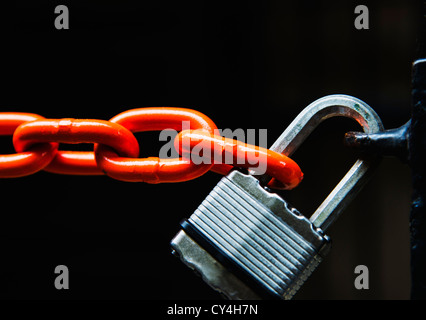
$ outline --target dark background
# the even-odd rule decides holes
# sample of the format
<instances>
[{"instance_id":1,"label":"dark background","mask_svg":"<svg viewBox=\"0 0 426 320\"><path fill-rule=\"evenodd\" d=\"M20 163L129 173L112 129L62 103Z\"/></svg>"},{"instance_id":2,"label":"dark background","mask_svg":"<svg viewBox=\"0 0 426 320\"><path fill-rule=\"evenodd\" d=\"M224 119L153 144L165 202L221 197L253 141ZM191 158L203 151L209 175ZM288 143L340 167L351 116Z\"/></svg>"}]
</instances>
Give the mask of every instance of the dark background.
<instances>
[{"instance_id":1,"label":"dark background","mask_svg":"<svg viewBox=\"0 0 426 320\"><path fill-rule=\"evenodd\" d=\"M269 1L73 1L18 1L15 6L1 9L0 40L1 111L33 112L48 118L81 118L108 119L127 109L156 106L189 107L205 113L221 128L267 128L269 146L305 106L324 95L343 93L362 99L375 109L387 129L403 125L410 117L411 62L416 58L419 7L415 1L289 1ZM220 297L170 253L169 242L179 230L179 222L191 214L221 177L211 172L191 182L158 185L119 182L105 176L97 177L64 176L40 172L24 178L1 180L3 207L0 222L1 263L0 268L0 298L21 299L210 299ZM296 296L295 299L408 299L410 289L408 220L411 190L409 167L394 159L384 159L372 180L328 232L333 240L333 250ZM348 119L331 119L320 126L293 156L306 175L301 187L282 195L308 217L337 183L356 158L356 153L342 147L343 133L360 128ZM156 156L163 142L159 142L157 133L136 134L141 146L141 157ZM56 290L54 268L62 263L70 269L70 290ZM358 291L354 288L355 267L361 264L369 267L370 289ZM70 12L70 30L56 30L54 8L61 4L67 5ZM356 30L354 9L359 3L369 7L370 30ZM2 153L14 152L10 137L1 137ZM91 146L82 146L82 150L90 150ZM64 150L77 147L61 146Z\"/></svg>"}]
</instances>

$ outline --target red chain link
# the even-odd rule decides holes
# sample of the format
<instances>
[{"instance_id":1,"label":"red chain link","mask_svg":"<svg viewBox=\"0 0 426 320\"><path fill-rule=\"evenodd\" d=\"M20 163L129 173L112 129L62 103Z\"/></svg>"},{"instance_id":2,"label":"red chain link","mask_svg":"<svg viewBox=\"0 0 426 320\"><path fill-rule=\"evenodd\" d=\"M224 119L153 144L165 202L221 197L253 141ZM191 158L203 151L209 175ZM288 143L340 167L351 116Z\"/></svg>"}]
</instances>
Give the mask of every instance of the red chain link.
<instances>
[{"instance_id":1,"label":"red chain link","mask_svg":"<svg viewBox=\"0 0 426 320\"><path fill-rule=\"evenodd\" d=\"M0 155L0 178L19 177L32 174L41 170L62 174L81 175L100 175L105 174L115 179L126 181L139 181L151 183L187 181L198 177L210 170L226 175L234 166L243 167L256 167L260 164L252 165L254 156L266 159L266 173L274 178L268 186L286 189L294 188L301 180L303 175L297 164L286 156L262 148L214 135L214 130L218 128L211 119L199 112L191 109L161 107L133 109L119 114L108 121L91 119L46 119L36 114L11 112L0 112L0 135L13 135L13 144L17 153L9 155ZM180 131L185 120L189 126L175 138L175 147L183 157L174 159L162 159L157 157L139 158L139 144L133 133L169 129ZM194 146L201 143L202 147L212 151L212 158L219 150L219 156L232 153L233 165L205 163L199 164L193 163L188 156ZM88 152L58 150L58 143L94 143L94 151ZM189 141L189 150L181 147L186 145L179 143L186 139Z\"/></svg>"},{"instance_id":2,"label":"red chain link","mask_svg":"<svg viewBox=\"0 0 426 320\"><path fill-rule=\"evenodd\" d=\"M55 156L57 151L58 145L57 143L42 143L44 144L39 144L15 154L4 155L0 155L0 177L5 178L12 178L26 176L38 172L47 166ZM9 113L5 112L0 114L0 135L12 135L17 127L23 123L30 121L44 119L41 116L30 113Z\"/></svg>"},{"instance_id":3,"label":"red chain link","mask_svg":"<svg viewBox=\"0 0 426 320\"><path fill-rule=\"evenodd\" d=\"M260 174L266 174L274 178L268 186L283 189L291 189L297 186L301 181L303 177L297 164L290 158L282 154L260 147L246 144L246 143L212 134L208 132L199 130L183 130L175 139L175 148L182 154L191 154L194 147L197 147L205 152L215 159L219 159L224 162L228 159L232 159L232 163L244 168L250 168L254 167L253 172L257 168L264 171ZM216 167L216 172L223 173L229 172L229 168L223 167Z\"/></svg>"},{"instance_id":4,"label":"red chain link","mask_svg":"<svg viewBox=\"0 0 426 320\"><path fill-rule=\"evenodd\" d=\"M102 120L84 119L45 119L25 123L19 126L15 131L13 137L13 143L16 151L21 152L26 150L36 143L43 142L70 143L103 143L110 146L120 154L124 156L137 157L139 153L139 146L137 141L133 134L123 126ZM49 171L57 173L78 174L84 174L91 173L96 166L93 152L80 152L58 151L51 169L45 168ZM100 170L96 169L98 175Z\"/></svg>"},{"instance_id":5,"label":"red chain link","mask_svg":"<svg viewBox=\"0 0 426 320\"><path fill-rule=\"evenodd\" d=\"M125 158L119 156L111 149L99 144L95 146L96 161L99 167L109 176L116 179L126 181L139 181L151 183L187 181L198 177L208 172L213 165L197 165L188 160L183 158L175 159L161 159L157 157L152 157L143 159ZM212 133L216 126L208 117L201 113L190 109L158 107L160 108L143 108L130 110L122 113L109 120L113 123L118 123L124 126L133 132L156 131L167 129L172 129L177 131L182 130L182 125L183 121L188 121L191 129L202 129Z\"/></svg>"}]
</instances>

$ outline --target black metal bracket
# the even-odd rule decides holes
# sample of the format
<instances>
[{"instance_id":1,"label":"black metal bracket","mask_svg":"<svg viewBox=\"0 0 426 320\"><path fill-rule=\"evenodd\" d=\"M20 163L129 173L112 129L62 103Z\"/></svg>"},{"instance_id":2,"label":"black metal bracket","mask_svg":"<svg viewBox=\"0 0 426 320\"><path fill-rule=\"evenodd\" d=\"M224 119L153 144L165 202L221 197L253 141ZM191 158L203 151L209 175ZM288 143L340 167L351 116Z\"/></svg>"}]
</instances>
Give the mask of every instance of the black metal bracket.
<instances>
[{"instance_id":1,"label":"black metal bracket","mask_svg":"<svg viewBox=\"0 0 426 320\"><path fill-rule=\"evenodd\" d=\"M408 148L408 142L410 134L411 119L405 124L398 128L384 131L379 133L369 134L361 132L348 132L345 136L345 144L350 147L355 148L364 153L374 154L386 156L395 156L404 162L408 162L409 151Z\"/></svg>"}]
</instances>

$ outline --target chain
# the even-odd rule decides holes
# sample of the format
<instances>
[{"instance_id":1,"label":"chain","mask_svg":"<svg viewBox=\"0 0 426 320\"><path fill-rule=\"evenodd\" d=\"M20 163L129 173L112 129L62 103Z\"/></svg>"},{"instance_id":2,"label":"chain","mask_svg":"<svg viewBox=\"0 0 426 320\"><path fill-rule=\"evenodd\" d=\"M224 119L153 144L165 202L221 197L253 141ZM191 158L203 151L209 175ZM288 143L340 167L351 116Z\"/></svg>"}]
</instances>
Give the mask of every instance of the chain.
<instances>
[{"instance_id":1,"label":"chain","mask_svg":"<svg viewBox=\"0 0 426 320\"><path fill-rule=\"evenodd\" d=\"M205 115L192 109L163 107L133 109L123 112L109 120L83 119L46 119L38 114L13 112L0 112L0 135L13 135L13 143L16 154L0 155L0 178L13 178L26 176L42 170L57 174L80 175L105 175L122 181L155 183L188 181L201 176L209 171L227 175L234 167L250 168L259 167L259 161L265 161L266 174L273 178L268 185L273 188L291 189L298 185L302 179L303 175L299 167L294 161L282 154L263 148L213 134L217 128L214 122ZM171 159L164 159L156 157L139 158L139 144L133 133L169 129L181 131L183 122L189 123L189 128L180 132L174 140L174 146L182 157ZM76 144L81 143L94 143L93 151L73 151L57 150L60 143ZM212 161L205 161L195 164L191 157L196 146L201 147ZM214 161L218 159L231 159L231 164Z\"/></svg>"}]
</instances>

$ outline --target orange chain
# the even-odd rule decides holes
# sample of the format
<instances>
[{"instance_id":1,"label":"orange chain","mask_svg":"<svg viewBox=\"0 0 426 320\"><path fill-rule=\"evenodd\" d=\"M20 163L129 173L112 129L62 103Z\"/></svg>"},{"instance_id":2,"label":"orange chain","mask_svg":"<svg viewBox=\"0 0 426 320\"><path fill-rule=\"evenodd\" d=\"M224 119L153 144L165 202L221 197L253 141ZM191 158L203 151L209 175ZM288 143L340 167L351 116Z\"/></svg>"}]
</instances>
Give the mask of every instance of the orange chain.
<instances>
[{"instance_id":1,"label":"orange chain","mask_svg":"<svg viewBox=\"0 0 426 320\"><path fill-rule=\"evenodd\" d=\"M13 135L13 143L16 154L0 155L0 178L12 178L26 176L42 170L54 173L76 175L107 175L117 180L153 183L186 181L199 177L210 170L222 174L227 174L234 166L248 168L256 167L250 159L261 154L266 162L266 174L274 178L269 184L271 188L292 189L301 182L303 175L298 165L288 157L273 151L215 135L213 130L218 129L211 119L198 111L182 108L157 107L133 109L123 112L109 120L81 119L46 119L42 116L30 113L8 112L0 112L0 135ZM139 144L133 133L168 129L181 130L183 120L189 123L189 130L182 131L175 139L174 144L182 157L174 159L162 159L157 157L139 158ZM206 150L213 151L212 155L222 157L231 153L232 164L215 164L211 162L198 164L192 162L190 156L193 147L201 143ZM87 152L58 150L59 143L94 143L94 151Z\"/></svg>"}]
</instances>

